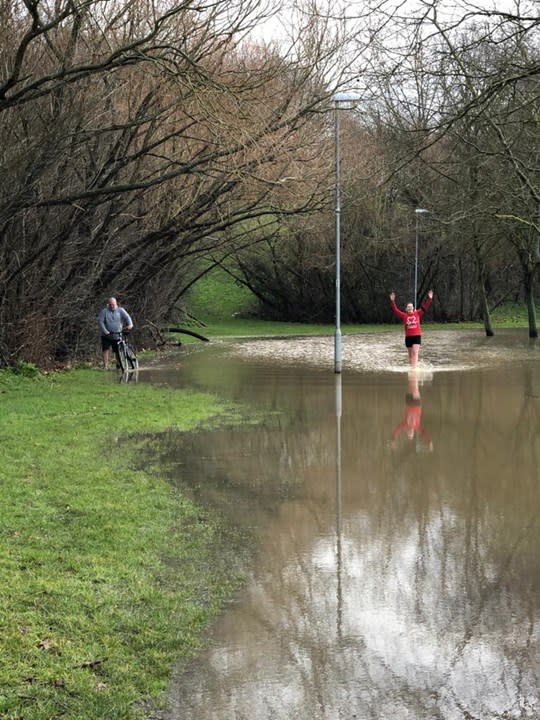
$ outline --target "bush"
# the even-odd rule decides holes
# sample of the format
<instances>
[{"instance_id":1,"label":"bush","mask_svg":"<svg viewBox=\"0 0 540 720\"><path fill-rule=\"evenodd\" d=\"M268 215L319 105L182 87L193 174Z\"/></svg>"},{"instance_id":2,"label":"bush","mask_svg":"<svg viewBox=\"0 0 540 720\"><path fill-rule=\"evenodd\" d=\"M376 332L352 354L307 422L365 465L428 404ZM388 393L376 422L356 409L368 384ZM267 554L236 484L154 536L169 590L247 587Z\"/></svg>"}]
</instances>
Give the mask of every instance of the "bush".
<instances>
[{"instance_id":1,"label":"bush","mask_svg":"<svg viewBox=\"0 0 540 720\"><path fill-rule=\"evenodd\" d=\"M10 369L14 374L28 378L33 378L39 375L40 371L34 363L18 360Z\"/></svg>"}]
</instances>

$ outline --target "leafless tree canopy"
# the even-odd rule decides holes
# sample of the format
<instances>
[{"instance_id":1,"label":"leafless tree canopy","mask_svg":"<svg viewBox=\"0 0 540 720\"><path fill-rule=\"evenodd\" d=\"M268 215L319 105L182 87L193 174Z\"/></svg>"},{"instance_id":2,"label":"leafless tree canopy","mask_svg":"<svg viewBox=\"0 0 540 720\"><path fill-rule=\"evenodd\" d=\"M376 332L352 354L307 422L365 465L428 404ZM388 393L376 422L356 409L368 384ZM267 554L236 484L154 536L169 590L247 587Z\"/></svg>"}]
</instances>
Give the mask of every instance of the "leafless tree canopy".
<instances>
[{"instance_id":1,"label":"leafless tree canopy","mask_svg":"<svg viewBox=\"0 0 540 720\"><path fill-rule=\"evenodd\" d=\"M358 4L343 5L341 16L356 30L347 75L359 99L355 110L342 114L342 310L346 320L356 322L389 320L386 294L394 288L402 298L411 295L415 256L415 207L429 209L420 222L419 295L434 285L437 290L434 312L439 320L483 318L489 335L493 330L489 311L507 300L527 301L530 335L536 336L535 294L538 290L539 245L540 131L538 111L540 96L540 20L534 4L522 3L500 10L494 5L440 1L397 2L384 0L357 17ZM281 240L275 239L268 251L252 248L243 256L242 275L264 297L263 307L269 315L333 320L333 214L331 206L318 223L292 218ZM273 257L286 257L287 281L281 268L274 272Z\"/></svg>"},{"instance_id":2,"label":"leafless tree canopy","mask_svg":"<svg viewBox=\"0 0 540 720\"><path fill-rule=\"evenodd\" d=\"M0 9L3 35L0 53L1 172L0 209L0 347L4 362L14 357L69 353L95 336L95 326L85 335L107 293L120 294L138 318L154 319L167 314L194 278L195 258L211 252L221 253L228 241L256 234L270 215L303 213L320 202L320 174L300 171L301 164L315 156L314 137L305 128L310 115L329 93L320 80L334 61L327 42L317 41L318 27L306 28L305 40L311 38L310 57L300 56L294 47L285 53L250 37L250 30L265 16L258 3L241 0L236 3L209 2L157 3L135 0L126 4L99 0L88 2L49 2L4 3Z\"/></svg>"}]
</instances>

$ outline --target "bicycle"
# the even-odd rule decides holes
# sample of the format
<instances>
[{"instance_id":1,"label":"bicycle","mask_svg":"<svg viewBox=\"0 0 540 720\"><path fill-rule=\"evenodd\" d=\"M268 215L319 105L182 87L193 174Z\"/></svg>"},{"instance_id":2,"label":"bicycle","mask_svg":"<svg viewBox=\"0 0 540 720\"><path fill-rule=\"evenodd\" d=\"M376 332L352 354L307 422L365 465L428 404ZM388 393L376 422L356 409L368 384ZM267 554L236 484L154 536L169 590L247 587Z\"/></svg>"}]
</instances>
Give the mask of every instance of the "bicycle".
<instances>
[{"instance_id":1,"label":"bicycle","mask_svg":"<svg viewBox=\"0 0 540 720\"><path fill-rule=\"evenodd\" d=\"M118 363L123 373L138 370L138 361L134 347L129 341L129 335L124 331L119 334L116 355Z\"/></svg>"}]
</instances>

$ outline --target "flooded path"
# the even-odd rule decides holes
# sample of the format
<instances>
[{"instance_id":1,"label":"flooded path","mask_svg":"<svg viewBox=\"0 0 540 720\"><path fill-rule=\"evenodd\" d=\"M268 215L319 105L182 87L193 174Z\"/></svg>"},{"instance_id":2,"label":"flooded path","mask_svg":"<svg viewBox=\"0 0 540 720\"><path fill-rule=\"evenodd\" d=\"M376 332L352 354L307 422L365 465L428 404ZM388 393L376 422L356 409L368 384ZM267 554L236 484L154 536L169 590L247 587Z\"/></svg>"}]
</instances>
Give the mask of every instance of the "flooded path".
<instances>
[{"instance_id":1,"label":"flooded path","mask_svg":"<svg viewBox=\"0 0 540 720\"><path fill-rule=\"evenodd\" d=\"M344 337L342 376L333 375L333 338L313 338L254 341L218 347L193 347L172 366L141 371L141 379L214 391L244 404L264 418L261 424L170 437L159 449L174 481L189 487L201 502L215 503L256 535L256 553L244 591L213 627L209 648L190 667L179 669L171 686L169 720L435 720L539 718L540 524L540 349L523 331L503 333L487 340L479 332L426 333L420 372L408 375L401 338L392 333Z\"/></svg>"}]
</instances>

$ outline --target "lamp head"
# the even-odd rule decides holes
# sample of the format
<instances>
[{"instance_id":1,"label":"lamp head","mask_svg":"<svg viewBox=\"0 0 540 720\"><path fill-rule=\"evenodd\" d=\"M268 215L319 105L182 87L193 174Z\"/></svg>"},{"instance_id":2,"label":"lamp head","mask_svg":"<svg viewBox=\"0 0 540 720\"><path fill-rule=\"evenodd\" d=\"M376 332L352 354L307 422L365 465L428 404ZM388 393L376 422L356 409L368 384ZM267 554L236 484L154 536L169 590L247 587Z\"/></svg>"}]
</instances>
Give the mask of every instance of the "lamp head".
<instances>
[{"instance_id":1,"label":"lamp head","mask_svg":"<svg viewBox=\"0 0 540 720\"><path fill-rule=\"evenodd\" d=\"M359 96L351 92L341 91L334 94L332 98L336 108L343 105L345 109L349 109L353 108L355 104L359 101Z\"/></svg>"}]
</instances>

